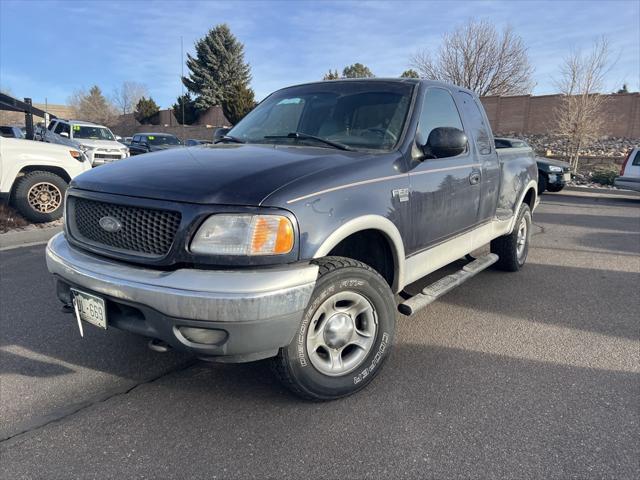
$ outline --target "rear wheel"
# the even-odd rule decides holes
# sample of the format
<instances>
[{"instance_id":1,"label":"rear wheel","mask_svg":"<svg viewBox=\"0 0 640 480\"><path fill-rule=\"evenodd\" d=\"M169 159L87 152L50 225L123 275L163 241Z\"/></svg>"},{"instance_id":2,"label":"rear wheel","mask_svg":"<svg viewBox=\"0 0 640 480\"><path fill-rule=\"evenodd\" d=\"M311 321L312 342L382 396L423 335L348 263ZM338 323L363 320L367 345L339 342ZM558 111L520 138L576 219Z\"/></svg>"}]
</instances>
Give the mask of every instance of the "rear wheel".
<instances>
[{"instance_id":1,"label":"rear wheel","mask_svg":"<svg viewBox=\"0 0 640 480\"><path fill-rule=\"evenodd\" d=\"M299 396L314 400L331 400L349 395L365 387L379 372L390 351L395 331L395 299L387 283L378 273L363 263L345 257L327 257L317 261L320 268L316 287L304 315L298 332L289 346L281 349L273 363L276 374L285 386Z\"/></svg>"},{"instance_id":2,"label":"rear wheel","mask_svg":"<svg viewBox=\"0 0 640 480\"><path fill-rule=\"evenodd\" d=\"M64 196L68 185L64 179L53 173L45 171L33 171L17 179L14 191L13 202L16 208L26 219L36 223L40 223L47 222L59 219L62 215L63 211Z\"/></svg>"},{"instance_id":3,"label":"rear wheel","mask_svg":"<svg viewBox=\"0 0 640 480\"><path fill-rule=\"evenodd\" d=\"M502 270L513 272L518 271L524 264L528 255L531 227L531 212L529 206L523 203L520 207L513 231L509 234L495 239L491 242L491 252L497 254L499 257L496 267Z\"/></svg>"}]
</instances>

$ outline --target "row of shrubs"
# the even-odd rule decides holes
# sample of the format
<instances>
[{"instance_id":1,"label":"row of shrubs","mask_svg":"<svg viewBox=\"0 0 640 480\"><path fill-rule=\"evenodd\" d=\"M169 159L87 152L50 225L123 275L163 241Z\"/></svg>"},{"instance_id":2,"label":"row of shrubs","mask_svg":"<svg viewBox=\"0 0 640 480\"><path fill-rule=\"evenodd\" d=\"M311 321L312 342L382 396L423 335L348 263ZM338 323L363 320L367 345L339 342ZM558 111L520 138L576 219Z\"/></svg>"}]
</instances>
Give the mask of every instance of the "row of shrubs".
<instances>
[{"instance_id":1,"label":"row of shrubs","mask_svg":"<svg viewBox=\"0 0 640 480\"><path fill-rule=\"evenodd\" d=\"M591 181L603 185L613 186L615 178L619 177L619 170L607 169L599 169L594 171L590 175Z\"/></svg>"}]
</instances>

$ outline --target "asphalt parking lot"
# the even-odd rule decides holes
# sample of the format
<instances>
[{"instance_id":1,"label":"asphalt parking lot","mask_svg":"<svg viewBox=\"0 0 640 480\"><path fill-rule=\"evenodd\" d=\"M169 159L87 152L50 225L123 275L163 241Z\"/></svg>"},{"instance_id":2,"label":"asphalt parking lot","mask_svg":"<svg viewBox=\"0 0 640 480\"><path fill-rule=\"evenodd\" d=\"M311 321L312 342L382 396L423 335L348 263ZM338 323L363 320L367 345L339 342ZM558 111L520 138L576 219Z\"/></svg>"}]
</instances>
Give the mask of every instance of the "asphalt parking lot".
<instances>
[{"instance_id":1,"label":"asphalt parking lot","mask_svg":"<svg viewBox=\"0 0 640 480\"><path fill-rule=\"evenodd\" d=\"M299 401L275 383L265 362L240 365L207 364L176 353L158 354L146 349L146 340L112 329L105 332L87 327L81 340L73 316L61 312L43 260L44 245L1 252L0 397L3 418L0 427L0 475L4 478L180 478L192 476L212 478L347 478L362 477L463 478L638 478L640 474L640 296L640 198L565 192L545 195L534 217L535 228L528 264L516 275L487 270L411 319L398 315L398 336L392 356L377 380L362 392L341 401L320 404Z\"/></svg>"}]
</instances>

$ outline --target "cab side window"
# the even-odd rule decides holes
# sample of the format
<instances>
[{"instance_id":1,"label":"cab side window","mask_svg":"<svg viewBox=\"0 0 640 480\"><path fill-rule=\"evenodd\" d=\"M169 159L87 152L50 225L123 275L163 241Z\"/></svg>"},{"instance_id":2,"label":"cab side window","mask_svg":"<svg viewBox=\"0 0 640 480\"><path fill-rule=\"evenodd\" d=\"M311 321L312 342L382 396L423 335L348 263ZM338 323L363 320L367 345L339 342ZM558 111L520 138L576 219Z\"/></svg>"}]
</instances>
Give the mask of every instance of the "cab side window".
<instances>
[{"instance_id":1,"label":"cab side window","mask_svg":"<svg viewBox=\"0 0 640 480\"><path fill-rule=\"evenodd\" d=\"M50 132L51 131L54 129L54 124L55 126L56 122L55 120L51 120L47 128Z\"/></svg>"},{"instance_id":2,"label":"cab side window","mask_svg":"<svg viewBox=\"0 0 640 480\"><path fill-rule=\"evenodd\" d=\"M462 100L462 108L464 112L468 127L474 139L479 152L482 155L490 154L492 150L490 130L484 115L473 96L465 92L460 92L459 99Z\"/></svg>"},{"instance_id":3,"label":"cab side window","mask_svg":"<svg viewBox=\"0 0 640 480\"><path fill-rule=\"evenodd\" d=\"M57 126L55 128L54 132L57 134L65 133L70 134L70 130L69 125L61 122L58 122Z\"/></svg>"},{"instance_id":4,"label":"cab side window","mask_svg":"<svg viewBox=\"0 0 640 480\"><path fill-rule=\"evenodd\" d=\"M464 130L460 116L452 96L447 90L440 88L429 88L424 96L422 108L419 123L416 134L416 141L418 145L424 145L426 144L433 129L440 127L452 127L463 131Z\"/></svg>"}]
</instances>

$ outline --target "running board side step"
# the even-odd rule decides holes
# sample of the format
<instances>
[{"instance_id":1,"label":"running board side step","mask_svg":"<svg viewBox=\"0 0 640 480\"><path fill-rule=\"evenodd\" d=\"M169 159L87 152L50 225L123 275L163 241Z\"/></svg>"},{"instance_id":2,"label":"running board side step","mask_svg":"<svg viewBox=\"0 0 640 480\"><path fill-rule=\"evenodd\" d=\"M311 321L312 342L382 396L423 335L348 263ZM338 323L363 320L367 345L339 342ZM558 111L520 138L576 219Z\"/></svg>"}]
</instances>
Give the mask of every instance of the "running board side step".
<instances>
[{"instance_id":1,"label":"running board side step","mask_svg":"<svg viewBox=\"0 0 640 480\"><path fill-rule=\"evenodd\" d=\"M406 300L398 306L399 313L409 316L420 310L433 302L456 287L460 285L488 267L497 262L499 257L496 254L490 253L480 257L466 265L460 270L443 278L424 288L422 292Z\"/></svg>"}]
</instances>

